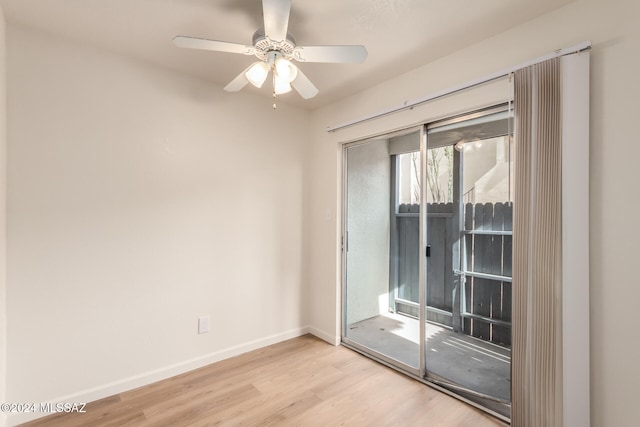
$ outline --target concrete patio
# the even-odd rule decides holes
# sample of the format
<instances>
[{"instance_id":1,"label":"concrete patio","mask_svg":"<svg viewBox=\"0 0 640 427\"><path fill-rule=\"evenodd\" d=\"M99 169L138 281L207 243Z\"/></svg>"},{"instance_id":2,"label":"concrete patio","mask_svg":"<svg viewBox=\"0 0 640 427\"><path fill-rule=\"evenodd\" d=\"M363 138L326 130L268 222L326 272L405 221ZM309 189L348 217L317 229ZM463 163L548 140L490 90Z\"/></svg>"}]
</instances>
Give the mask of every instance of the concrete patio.
<instances>
[{"instance_id":1,"label":"concrete patio","mask_svg":"<svg viewBox=\"0 0 640 427\"><path fill-rule=\"evenodd\" d=\"M510 401L510 368L511 353L510 349L495 345L470 336L454 332L449 329L427 322L426 334L427 372L437 379L443 380L484 395L488 395L503 401ZM419 367L419 320L410 317L393 313L388 313L348 325L346 335L352 341L413 367Z\"/></svg>"}]
</instances>

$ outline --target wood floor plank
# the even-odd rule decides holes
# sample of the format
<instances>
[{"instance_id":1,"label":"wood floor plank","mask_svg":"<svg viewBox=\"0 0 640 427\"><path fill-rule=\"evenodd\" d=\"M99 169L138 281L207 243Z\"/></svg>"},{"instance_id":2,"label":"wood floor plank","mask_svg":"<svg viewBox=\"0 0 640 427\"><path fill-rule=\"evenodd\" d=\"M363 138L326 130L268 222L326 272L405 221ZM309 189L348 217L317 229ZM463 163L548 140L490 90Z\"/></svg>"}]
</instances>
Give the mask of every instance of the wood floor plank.
<instances>
[{"instance_id":1,"label":"wood floor plank","mask_svg":"<svg viewBox=\"0 0 640 427\"><path fill-rule=\"evenodd\" d=\"M342 346L334 347L312 336L307 335L235 357L162 381L88 404L86 414L58 414L23 424L28 427L131 426L135 427L168 426L200 427L211 426L302 426L306 427L343 425L358 426L443 426L504 427L508 425L464 403L362 356Z\"/></svg>"}]
</instances>

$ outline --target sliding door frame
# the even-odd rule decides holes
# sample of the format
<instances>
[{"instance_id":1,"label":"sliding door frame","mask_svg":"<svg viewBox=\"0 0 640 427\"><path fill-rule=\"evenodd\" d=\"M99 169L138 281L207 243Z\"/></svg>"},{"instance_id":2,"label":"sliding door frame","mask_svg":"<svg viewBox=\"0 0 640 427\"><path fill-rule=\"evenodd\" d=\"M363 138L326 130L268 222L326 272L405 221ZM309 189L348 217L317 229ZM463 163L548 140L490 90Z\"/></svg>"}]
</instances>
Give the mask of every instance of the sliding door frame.
<instances>
[{"instance_id":1,"label":"sliding door frame","mask_svg":"<svg viewBox=\"0 0 640 427\"><path fill-rule=\"evenodd\" d=\"M427 299L426 295L427 287L426 283L427 273L426 269L427 227L427 181L425 178L427 171L427 124L423 124L420 129L420 170L421 185L420 212L419 265L419 329L420 333L419 346L419 376L426 379L427 374L426 369L426 307Z\"/></svg>"},{"instance_id":2,"label":"sliding door frame","mask_svg":"<svg viewBox=\"0 0 640 427\"><path fill-rule=\"evenodd\" d=\"M424 337L426 330L425 322L420 322L419 333L419 354L418 358L419 364L417 368L390 357L371 348L363 345L347 337L347 317L346 312L347 290L347 273L348 265L347 261L348 243L348 149L372 143L377 140L419 132L420 142L420 154L421 169L426 163L426 155L421 154L425 147L426 129L424 124L418 125L378 134L366 138L348 142L342 143L342 184L341 257L342 265L341 278L342 282L341 291L341 343L354 350L359 352L401 372L408 374L414 378L422 380L425 372L425 363L423 355L425 348ZM425 311L423 306L426 299L424 293L426 288L419 286L420 319L424 319ZM419 281L423 283L426 265L420 256L419 271ZM420 247L424 248L425 237L421 231L420 240ZM422 199L420 203L421 208L420 221L423 222Z\"/></svg>"},{"instance_id":3,"label":"sliding door frame","mask_svg":"<svg viewBox=\"0 0 640 427\"><path fill-rule=\"evenodd\" d=\"M425 238L421 260L421 267L424 263L424 276L421 280L421 295L425 296L424 307L424 321L420 324L426 328L426 321L428 283L426 249L428 243L428 221L427 184L426 175L428 171L426 165L429 150L432 149L457 145L449 142L429 144L429 135L434 129L445 128L467 122L474 122L488 116L496 114L505 114L507 127L503 131L495 131L490 137L513 137L511 101L498 103L441 119L424 123L424 149L420 149L424 159L422 178L422 194L426 196L421 201L421 237ZM463 400L505 421L510 421L509 417L499 412L504 409L506 404L510 407L511 403L497 397L485 394L455 383L426 368L427 358L427 338L425 329L421 343L423 352L420 359L425 365L421 371L422 381L430 385L434 385ZM460 154L454 154L453 169L459 174L454 190L453 203L458 205L454 209L453 219L456 223L457 235L459 240L458 247L453 254L453 269L452 274L460 274L460 281L458 288L458 299L453 299L452 313L455 320L457 311L460 322L464 323L464 319L459 316L465 311L465 285L466 257L465 240L461 238L461 232L464 228L463 176L464 160ZM457 325L461 328L457 332L462 333L462 325ZM484 405L478 401L484 401Z\"/></svg>"}]
</instances>

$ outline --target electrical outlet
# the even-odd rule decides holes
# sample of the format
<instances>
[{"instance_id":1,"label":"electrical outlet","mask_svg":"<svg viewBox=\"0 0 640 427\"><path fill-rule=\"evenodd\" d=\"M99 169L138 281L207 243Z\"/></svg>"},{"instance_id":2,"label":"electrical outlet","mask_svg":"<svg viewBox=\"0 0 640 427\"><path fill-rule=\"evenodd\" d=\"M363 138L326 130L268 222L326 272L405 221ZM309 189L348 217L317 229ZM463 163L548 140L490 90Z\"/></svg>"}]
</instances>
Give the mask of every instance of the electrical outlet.
<instances>
[{"instance_id":1,"label":"electrical outlet","mask_svg":"<svg viewBox=\"0 0 640 427\"><path fill-rule=\"evenodd\" d=\"M198 319L198 334L201 334L208 333L210 328L210 317L208 316L200 316Z\"/></svg>"}]
</instances>

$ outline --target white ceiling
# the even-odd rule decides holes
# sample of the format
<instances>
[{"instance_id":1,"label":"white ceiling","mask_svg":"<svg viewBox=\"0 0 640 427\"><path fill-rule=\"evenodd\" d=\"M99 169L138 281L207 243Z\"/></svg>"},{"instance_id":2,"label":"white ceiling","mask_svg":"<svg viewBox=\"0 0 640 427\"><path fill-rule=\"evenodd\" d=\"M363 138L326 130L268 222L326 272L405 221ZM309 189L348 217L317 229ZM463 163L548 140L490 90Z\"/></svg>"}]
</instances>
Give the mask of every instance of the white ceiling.
<instances>
[{"instance_id":1,"label":"white ceiling","mask_svg":"<svg viewBox=\"0 0 640 427\"><path fill-rule=\"evenodd\" d=\"M296 92L284 95L282 101L305 108L313 109L362 90L515 26L573 1L566 0L293 0L289 29L299 45L363 44L370 54L364 64L301 64L301 68L321 91L314 99L304 101ZM138 58L165 67L209 80L224 86L255 59L251 56L176 48L171 41L176 34L250 44L253 33L263 24L261 0L0 0L8 23L38 28L50 33L81 41L114 52ZM255 89L249 86L244 89L270 96L270 88Z\"/></svg>"}]
</instances>

